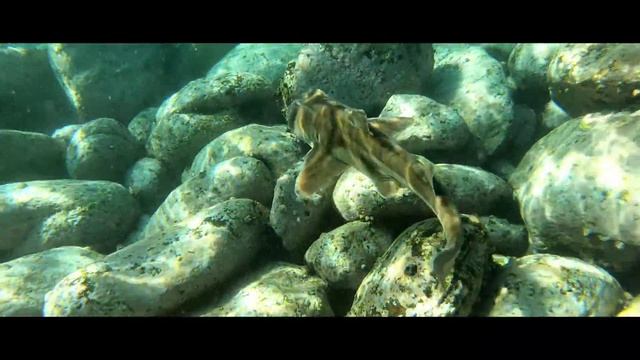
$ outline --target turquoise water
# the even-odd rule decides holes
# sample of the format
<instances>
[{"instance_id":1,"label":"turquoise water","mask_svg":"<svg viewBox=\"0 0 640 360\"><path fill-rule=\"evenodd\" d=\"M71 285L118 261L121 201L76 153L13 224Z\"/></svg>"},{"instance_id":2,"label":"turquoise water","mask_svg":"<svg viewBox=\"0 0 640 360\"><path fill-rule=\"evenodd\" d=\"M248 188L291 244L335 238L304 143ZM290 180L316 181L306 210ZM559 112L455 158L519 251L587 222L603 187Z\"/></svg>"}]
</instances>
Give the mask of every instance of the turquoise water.
<instances>
[{"instance_id":1,"label":"turquoise water","mask_svg":"<svg viewBox=\"0 0 640 360\"><path fill-rule=\"evenodd\" d=\"M368 316L637 316L640 243L638 160L640 156L640 70L640 46L632 44L0 44L0 316Z\"/></svg>"}]
</instances>

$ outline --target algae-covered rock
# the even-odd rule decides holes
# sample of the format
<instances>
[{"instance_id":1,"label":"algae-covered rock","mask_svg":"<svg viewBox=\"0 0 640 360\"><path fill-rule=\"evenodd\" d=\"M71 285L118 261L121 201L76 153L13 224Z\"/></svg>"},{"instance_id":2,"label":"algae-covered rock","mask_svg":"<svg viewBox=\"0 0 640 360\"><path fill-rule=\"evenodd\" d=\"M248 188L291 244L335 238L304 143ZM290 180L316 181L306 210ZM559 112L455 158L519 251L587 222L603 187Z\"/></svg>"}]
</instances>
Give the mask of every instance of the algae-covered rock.
<instances>
[{"instance_id":1,"label":"algae-covered rock","mask_svg":"<svg viewBox=\"0 0 640 360\"><path fill-rule=\"evenodd\" d=\"M291 254L300 260L309 246L324 231L329 230L338 217L333 210L331 195L334 187L327 188L318 193L318 198L313 201L300 199L295 192L295 183L298 175L302 169L303 163L299 162L277 179L273 195L273 200L270 213L270 224L282 241L283 247Z\"/></svg>"},{"instance_id":2,"label":"algae-covered rock","mask_svg":"<svg viewBox=\"0 0 640 360\"><path fill-rule=\"evenodd\" d=\"M266 265L238 282L215 307L205 310L202 316L219 316L285 317L305 317L332 316L333 312L327 298L327 283L318 277L310 275L306 267L280 262Z\"/></svg>"},{"instance_id":3,"label":"algae-covered rock","mask_svg":"<svg viewBox=\"0 0 640 360\"><path fill-rule=\"evenodd\" d=\"M368 114L378 114L393 94L410 94L420 93L433 68L433 49L431 44L312 44L304 47L294 62L289 63L281 86L281 94L285 107L311 89L321 89L331 97L354 108L362 109Z\"/></svg>"},{"instance_id":4,"label":"algae-covered rock","mask_svg":"<svg viewBox=\"0 0 640 360\"><path fill-rule=\"evenodd\" d=\"M261 160L271 171L273 177L277 179L301 159L309 148L291 133L286 131L286 126L267 126L256 124L250 124L225 133L215 139L202 148L195 157L190 168L183 173L182 180L184 181L220 162L238 156L249 156Z\"/></svg>"},{"instance_id":5,"label":"algae-covered rock","mask_svg":"<svg viewBox=\"0 0 640 360\"><path fill-rule=\"evenodd\" d=\"M67 275L85 266L102 259L103 255L88 249L74 246L65 246L59 248L47 250L42 252L22 257L0 264L0 316L43 316L42 310L45 294Z\"/></svg>"},{"instance_id":6,"label":"algae-covered rock","mask_svg":"<svg viewBox=\"0 0 640 360\"><path fill-rule=\"evenodd\" d=\"M12 130L0 130L0 184L13 182L62 178L66 177L66 172L64 166L64 145L60 142L44 134Z\"/></svg>"},{"instance_id":7,"label":"algae-covered rock","mask_svg":"<svg viewBox=\"0 0 640 360\"><path fill-rule=\"evenodd\" d=\"M442 157L448 156L452 158L467 144L471 136L468 127L460 115L453 109L421 95L393 95L387 102L379 117L405 117L410 119L404 120L403 129L399 131L388 134L393 138L404 148L410 152L424 155L431 159L435 159L430 154L437 154ZM441 150L442 154L436 152Z\"/></svg>"},{"instance_id":8,"label":"algae-covered rock","mask_svg":"<svg viewBox=\"0 0 640 360\"><path fill-rule=\"evenodd\" d=\"M578 259L547 254L527 255L514 260L502 270L492 285L497 293L492 306L486 315L491 316L615 316L621 308L624 302L624 293L617 280L601 268L588 264Z\"/></svg>"},{"instance_id":9,"label":"algae-covered rock","mask_svg":"<svg viewBox=\"0 0 640 360\"><path fill-rule=\"evenodd\" d=\"M377 190L372 180L354 168L348 168L339 178L333 191L333 201L336 208L344 220L348 221L361 220L380 220L391 222L409 219L416 221L427 216L433 216L433 212L429 208L417 195L407 188L401 188L395 195L384 198Z\"/></svg>"},{"instance_id":10,"label":"algae-covered rock","mask_svg":"<svg viewBox=\"0 0 640 360\"><path fill-rule=\"evenodd\" d=\"M217 77L197 79L189 83L176 93L164 101L158 110L156 117L157 122L148 139L147 150L152 156L177 168L187 165L201 148L217 137L228 131L250 123L267 123L280 118L269 84L263 77L249 73L227 73Z\"/></svg>"},{"instance_id":11,"label":"algae-covered rock","mask_svg":"<svg viewBox=\"0 0 640 360\"><path fill-rule=\"evenodd\" d=\"M432 213L426 204L414 193L405 187L395 195L385 198L377 191L373 182L363 174L351 167L339 178L332 196L336 207L344 219L348 221L370 217L376 219L423 218ZM436 164L434 169L434 183L438 184L438 191L448 196L461 212L468 213L474 213L482 215L491 213L494 208L512 197L511 190L506 182L497 176L478 168L454 164Z\"/></svg>"},{"instance_id":12,"label":"algae-covered rock","mask_svg":"<svg viewBox=\"0 0 640 360\"><path fill-rule=\"evenodd\" d=\"M534 252L543 252L573 256L590 261L613 271L624 271L633 268L640 260L640 224L637 220L640 216L640 184L637 180L640 175L640 112L631 113L623 112L608 114L593 114L567 121L542 138L527 152L510 179L519 203L521 215L526 225Z\"/></svg>"},{"instance_id":13,"label":"algae-covered rock","mask_svg":"<svg viewBox=\"0 0 640 360\"><path fill-rule=\"evenodd\" d=\"M584 115L589 113L627 110L634 111L640 109L640 44L608 44L573 44L564 47L556 53L549 65L548 74L549 89L553 100L572 117Z\"/></svg>"},{"instance_id":14,"label":"algae-covered rock","mask_svg":"<svg viewBox=\"0 0 640 360\"><path fill-rule=\"evenodd\" d=\"M206 71L224 54L214 54L218 50L215 45L175 44L51 44L48 51L51 67L64 89L69 100L82 121L103 117L113 118L125 124L141 110L158 104L189 81L205 75Z\"/></svg>"},{"instance_id":15,"label":"algae-covered rock","mask_svg":"<svg viewBox=\"0 0 640 360\"><path fill-rule=\"evenodd\" d=\"M488 242L492 247L495 254L500 254L506 256L514 256L516 257L525 255L529 247L528 236L526 229L523 225L510 223L506 220L493 216L483 216L479 218L486 231Z\"/></svg>"},{"instance_id":16,"label":"algae-covered rock","mask_svg":"<svg viewBox=\"0 0 640 360\"><path fill-rule=\"evenodd\" d=\"M485 234L478 222L467 217L463 217L463 224L465 240L460 253L455 262L454 271L446 277L444 287L437 286L437 282L432 275L431 261L445 242L437 219L430 219L414 224L396 238L391 246L375 264L358 289L349 316L465 316L469 315L481 289L484 273L490 258Z\"/></svg>"},{"instance_id":17,"label":"algae-covered rock","mask_svg":"<svg viewBox=\"0 0 640 360\"><path fill-rule=\"evenodd\" d=\"M390 232L374 226L370 223L359 221L355 221L343 225L329 232L323 234L310 246L305 255L305 260L308 266L312 269L333 288L340 289L349 289L356 290L375 262L387 249L393 240Z\"/></svg>"},{"instance_id":18,"label":"algae-covered rock","mask_svg":"<svg viewBox=\"0 0 640 360\"><path fill-rule=\"evenodd\" d=\"M137 202L121 184L105 181L59 180L46 180L15 183L0 186L0 246L0 250L10 250L10 258L16 257L62 246L88 246L99 252L107 252L113 250L118 242L123 241L135 224L139 212Z\"/></svg>"},{"instance_id":19,"label":"algae-covered rock","mask_svg":"<svg viewBox=\"0 0 640 360\"><path fill-rule=\"evenodd\" d=\"M547 72L549 64L555 55L565 44L545 43L522 43L516 45L509 57L508 62L508 67L510 75L519 89L526 90L541 91L546 92L548 87L547 76Z\"/></svg>"},{"instance_id":20,"label":"algae-covered rock","mask_svg":"<svg viewBox=\"0 0 640 360\"><path fill-rule=\"evenodd\" d=\"M106 257L101 261L87 266L66 276L45 297L44 316L150 316L167 314L205 291L217 288L244 269L255 257L263 246L267 223L268 210L257 202L247 199L233 199L209 207L186 219L162 236L142 239Z\"/></svg>"},{"instance_id":21,"label":"algae-covered rock","mask_svg":"<svg viewBox=\"0 0 640 360\"><path fill-rule=\"evenodd\" d=\"M435 164L434 178L441 186L441 190L456 206L460 212L481 215L486 215L490 214L499 206L511 200L513 195L510 186L506 181L495 175L489 172L476 167L454 164Z\"/></svg>"},{"instance_id":22,"label":"algae-covered rock","mask_svg":"<svg viewBox=\"0 0 640 360\"><path fill-rule=\"evenodd\" d=\"M121 183L127 170L143 154L142 149L124 125L111 118L101 118L86 123L74 132L66 152L66 166L71 178L87 180L108 180Z\"/></svg>"},{"instance_id":23,"label":"algae-covered rock","mask_svg":"<svg viewBox=\"0 0 640 360\"><path fill-rule=\"evenodd\" d=\"M274 181L267 167L259 160L247 157L235 157L216 164L207 170L188 180L173 190L151 217L140 237L155 237L172 229L176 224L194 215L203 209L232 198L244 198L256 200L265 206L272 204Z\"/></svg>"},{"instance_id":24,"label":"algae-covered rock","mask_svg":"<svg viewBox=\"0 0 640 360\"><path fill-rule=\"evenodd\" d=\"M428 92L428 96L440 103L450 106L456 110L464 120L473 136L479 144L480 160L485 156L491 155L497 151L504 142L508 140L509 131L513 118L513 104L507 78L502 66L498 61L487 54L482 48L475 46L459 46L439 45L435 47L435 65Z\"/></svg>"},{"instance_id":25,"label":"algae-covered rock","mask_svg":"<svg viewBox=\"0 0 640 360\"><path fill-rule=\"evenodd\" d=\"M263 77L270 83L272 88L275 93L289 62L296 59L299 52L303 46L302 44L286 44L282 43L276 44L272 43L266 44L248 43L246 44L239 44L227 53L207 74L208 78L220 76L224 74L241 72L252 73Z\"/></svg>"}]
</instances>

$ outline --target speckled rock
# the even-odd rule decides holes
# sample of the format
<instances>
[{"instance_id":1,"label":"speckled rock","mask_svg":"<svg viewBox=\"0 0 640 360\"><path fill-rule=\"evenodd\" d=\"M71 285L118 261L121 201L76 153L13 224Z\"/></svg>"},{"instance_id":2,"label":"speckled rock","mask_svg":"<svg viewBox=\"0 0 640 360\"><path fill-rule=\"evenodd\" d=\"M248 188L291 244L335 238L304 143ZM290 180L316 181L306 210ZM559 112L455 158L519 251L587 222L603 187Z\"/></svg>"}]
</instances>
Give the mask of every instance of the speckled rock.
<instances>
[{"instance_id":1,"label":"speckled rock","mask_svg":"<svg viewBox=\"0 0 640 360\"><path fill-rule=\"evenodd\" d=\"M71 178L89 180L108 180L118 182L122 181L127 170L143 153L142 149L124 125L111 118L100 118L82 125L73 135L66 152L66 166Z\"/></svg>"},{"instance_id":2,"label":"speckled rock","mask_svg":"<svg viewBox=\"0 0 640 360\"><path fill-rule=\"evenodd\" d=\"M513 104L506 76L501 64L478 46L457 46L439 45L434 47L436 52L434 72L430 82L429 97L440 103L453 107L463 118L472 134L480 144L479 153L480 158L492 154L508 139L509 129L513 120Z\"/></svg>"},{"instance_id":3,"label":"speckled rock","mask_svg":"<svg viewBox=\"0 0 640 360\"><path fill-rule=\"evenodd\" d=\"M303 163L299 162L284 174L277 179L270 214L270 223L275 232L282 240L283 247L291 254L301 260L306 250L318 237L324 231L329 230L337 217L332 207L332 200L331 195L334 187L324 189L314 201L301 200L295 193L295 181L302 168Z\"/></svg>"},{"instance_id":4,"label":"speckled rock","mask_svg":"<svg viewBox=\"0 0 640 360\"><path fill-rule=\"evenodd\" d=\"M348 316L466 316L471 313L471 309L478 296L482 284L484 271L488 265L490 257L485 235L481 226L463 215L463 224L466 240L456 261L453 273L447 276L444 288L438 286L431 274L431 260L439 247L444 246L445 241L437 219L430 219L417 223L405 230L375 264L372 270L364 279L357 292Z\"/></svg>"},{"instance_id":5,"label":"speckled rock","mask_svg":"<svg viewBox=\"0 0 640 360\"><path fill-rule=\"evenodd\" d=\"M572 118L560 107L552 100L546 104L541 117L541 121L543 128L549 131L559 126Z\"/></svg>"},{"instance_id":6,"label":"speckled rock","mask_svg":"<svg viewBox=\"0 0 640 360\"><path fill-rule=\"evenodd\" d=\"M471 135L466 124L456 111L449 107L421 95L393 95L387 102L379 117L392 117L396 116L412 118L406 127L400 131L389 134L402 146L409 152L425 155L435 150L444 150L453 154L464 147L467 143Z\"/></svg>"},{"instance_id":7,"label":"speckled rock","mask_svg":"<svg viewBox=\"0 0 640 360\"><path fill-rule=\"evenodd\" d=\"M22 181L54 179L66 177L66 172L64 166L64 145L60 142L44 134L11 130L0 130L0 184Z\"/></svg>"},{"instance_id":8,"label":"speckled rock","mask_svg":"<svg viewBox=\"0 0 640 360\"><path fill-rule=\"evenodd\" d=\"M91 246L95 251L104 252L113 250L115 244L123 240L135 224L139 212L137 203L125 188L118 184L106 181L48 180L7 184L0 186L0 244L0 250L12 250L10 258L16 257L66 245Z\"/></svg>"},{"instance_id":9,"label":"speckled rock","mask_svg":"<svg viewBox=\"0 0 640 360\"><path fill-rule=\"evenodd\" d=\"M218 316L287 317L305 317L332 316L333 312L327 299L327 283L320 278L310 275L306 267L284 263L275 263L267 265L238 282L221 301L219 305L205 311L202 316Z\"/></svg>"},{"instance_id":10,"label":"speckled rock","mask_svg":"<svg viewBox=\"0 0 640 360\"><path fill-rule=\"evenodd\" d=\"M227 73L217 77L194 80L163 102L156 115L157 122L150 135L147 144L147 150L152 156L177 168L187 165L202 147L223 133L249 123L270 122L281 118L274 100L274 96L267 81L263 77L249 73Z\"/></svg>"},{"instance_id":11,"label":"speckled rock","mask_svg":"<svg viewBox=\"0 0 640 360\"><path fill-rule=\"evenodd\" d=\"M433 216L432 210L416 195L408 189L403 188L396 194L385 199L377 190L373 182L365 175L351 167L340 176L333 191L333 201L337 210L345 221L364 220L370 220L377 221L381 219L387 222L392 222L409 219L416 221L427 216Z\"/></svg>"},{"instance_id":12,"label":"speckled rock","mask_svg":"<svg viewBox=\"0 0 640 360\"><path fill-rule=\"evenodd\" d=\"M481 47L491 56L495 58L495 59L499 61L504 62L508 61L509 57L513 50L518 44L512 43L482 43L477 45Z\"/></svg>"},{"instance_id":13,"label":"speckled rock","mask_svg":"<svg viewBox=\"0 0 640 360\"><path fill-rule=\"evenodd\" d=\"M640 317L640 296L636 296L636 297L632 299L628 305L620 312L616 315L619 317Z\"/></svg>"},{"instance_id":14,"label":"speckled rock","mask_svg":"<svg viewBox=\"0 0 640 360\"><path fill-rule=\"evenodd\" d=\"M362 109L368 114L378 114L392 95L404 93L420 93L433 70L433 49L431 44L312 44L304 47L300 52L295 62L289 63L281 86L282 99L286 106L309 90L315 88L320 88L331 97L354 108Z\"/></svg>"},{"instance_id":15,"label":"speckled rock","mask_svg":"<svg viewBox=\"0 0 640 360\"><path fill-rule=\"evenodd\" d=\"M487 315L493 316L615 316L620 310L624 302L624 293L616 279L602 269L575 258L569 258L546 254L539 254L527 256L513 260L494 281L493 287L497 290L497 295L492 306Z\"/></svg>"},{"instance_id":16,"label":"speckled rock","mask_svg":"<svg viewBox=\"0 0 640 360\"><path fill-rule=\"evenodd\" d=\"M259 160L248 157L236 157L218 163L183 183L171 192L150 219L141 237L155 237L170 230L175 224L194 215L203 209L232 198L246 198L255 200L267 207L271 204L273 196L274 181L267 167Z\"/></svg>"},{"instance_id":17,"label":"speckled rock","mask_svg":"<svg viewBox=\"0 0 640 360\"><path fill-rule=\"evenodd\" d=\"M566 44L542 43L524 43L516 45L511 53L508 60L508 68L510 75L519 89L528 90L547 91L548 86L547 77L547 71L550 62L558 50L562 48Z\"/></svg>"},{"instance_id":18,"label":"speckled rock","mask_svg":"<svg viewBox=\"0 0 640 360\"><path fill-rule=\"evenodd\" d=\"M213 114L219 111L237 108L251 114L256 115L260 113L259 109L252 109L255 105L260 104L272 96L267 82L264 77L246 72L223 73L219 76L202 78L191 81L179 91L164 101L157 112L157 121L161 124L170 114ZM254 117L252 121L258 121Z\"/></svg>"},{"instance_id":19,"label":"speckled rock","mask_svg":"<svg viewBox=\"0 0 640 360\"><path fill-rule=\"evenodd\" d=\"M103 117L113 118L125 124L142 109L152 106L157 106L161 101L191 80L204 75L217 59L213 58L203 62L199 54L206 55L192 44L50 44L49 49L49 56L51 67L65 91L69 100L83 121Z\"/></svg>"},{"instance_id":20,"label":"speckled rock","mask_svg":"<svg viewBox=\"0 0 640 360\"><path fill-rule=\"evenodd\" d=\"M549 89L553 100L573 117L595 112L630 110L637 110L640 106L640 44L573 44L558 51L549 65L548 73Z\"/></svg>"},{"instance_id":21,"label":"speckled rock","mask_svg":"<svg viewBox=\"0 0 640 360\"><path fill-rule=\"evenodd\" d=\"M68 275L45 295L44 316L150 316L168 314L182 304L207 290L213 289L221 285L244 268L255 258L262 246L264 234L267 228L267 209L258 203L248 199L237 199L226 201L205 209L188 218L161 237L143 239L107 256L103 261L92 264Z\"/></svg>"},{"instance_id":22,"label":"speckled rock","mask_svg":"<svg viewBox=\"0 0 640 360\"><path fill-rule=\"evenodd\" d=\"M345 220L350 221L370 217L375 218L391 219L408 217L413 218L422 218L432 213L428 207L415 193L405 188L401 189L397 194L386 199L379 193L370 179L355 169L350 167L338 180L333 195L335 206ZM500 203L512 197L511 189L505 181L497 176L478 168L454 164L435 164L434 181L439 184L439 191L448 196L456 205L459 211L466 213L488 214Z\"/></svg>"},{"instance_id":23,"label":"speckled rock","mask_svg":"<svg viewBox=\"0 0 640 360\"><path fill-rule=\"evenodd\" d=\"M70 124L55 130L51 136L52 138L57 140L64 144L64 150L68 146L74 133L80 128L81 128L82 124Z\"/></svg>"},{"instance_id":24,"label":"speckled rock","mask_svg":"<svg viewBox=\"0 0 640 360\"><path fill-rule=\"evenodd\" d=\"M289 62L296 59L303 46L302 44L277 44L273 43L267 44L247 43L249 44L239 44L230 51L208 72L207 77L216 77L223 74L232 73L243 72L252 73L264 77L270 84L275 93Z\"/></svg>"},{"instance_id":25,"label":"speckled rock","mask_svg":"<svg viewBox=\"0 0 640 360\"><path fill-rule=\"evenodd\" d=\"M125 176L124 185L139 202L142 210L149 213L153 213L171 191L176 187L178 182L160 161L152 158L143 158L139 160L130 168Z\"/></svg>"},{"instance_id":26,"label":"speckled rock","mask_svg":"<svg viewBox=\"0 0 640 360\"><path fill-rule=\"evenodd\" d=\"M486 231L488 242L492 247L494 253L506 256L512 256L517 257L525 255L529 247L528 236L526 229L523 225L510 223L506 220L493 216L483 216L479 218Z\"/></svg>"},{"instance_id":27,"label":"speckled rock","mask_svg":"<svg viewBox=\"0 0 640 360\"><path fill-rule=\"evenodd\" d=\"M25 44L21 45L4 45L0 46L0 105L0 129L11 129L25 131L41 132L49 134L55 129L67 123L76 121L77 117L72 108L49 65L46 45Z\"/></svg>"},{"instance_id":28,"label":"speckled rock","mask_svg":"<svg viewBox=\"0 0 640 360\"><path fill-rule=\"evenodd\" d=\"M235 111L231 110L224 110L212 115L188 114L173 114L159 120L151 133L146 146L147 154L164 162L173 168L178 169L184 168L192 160L194 155L207 143L221 134L244 124Z\"/></svg>"},{"instance_id":29,"label":"speckled rock","mask_svg":"<svg viewBox=\"0 0 640 360\"><path fill-rule=\"evenodd\" d=\"M578 257L584 260L593 261L609 270L624 271L632 268L640 262L640 184L637 180L640 175L640 112L631 113L623 112L604 115L593 114L568 121L552 131L540 140L527 152L510 179L520 206L520 211L529 233L531 243L536 252L547 252Z\"/></svg>"},{"instance_id":30,"label":"speckled rock","mask_svg":"<svg viewBox=\"0 0 640 360\"><path fill-rule=\"evenodd\" d=\"M329 232L323 234L310 246L305 255L305 260L308 266L312 269L333 288L357 290L362 280L368 273L377 259L384 253L393 241L392 234L388 231L373 226L369 222L355 221L343 225Z\"/></svg>"},{"instance_id":31,"label":"speckled rock","mask_svg":"<svg viewBox=\"0 0 640 360\"><path fill-rule=\"evenodd\" d=\"M281 176L304 156L308 150L308 146L298 139L292 133L286 132L286 126L266 126L255 124L250 124L231 131L226 132L202 148L195 157L190 168L183 173L182 180L185 181L189 178L209 168L219 162L238 156L249 156L263 161L271 171L275 179Z\"/></svg>"},{"instance_id":32,"label":"speckled rock","mask_svg":"<svg viewBox=\"0 0 640 360\"><path fill-rule=\"evenodd\" d=\"M129 131L138 142L142 146L144 147L156 123L156 115L158 108L156 107L151 107L144 110L139 113L129 122L128 127Z\"/></svg>"},{"instance_id":33,"label":"speckled rock","mask_svg":"<svg viewBox=\"0 0 640 360\"><path fill-rule=\"evenodd\" d=\"M22 257L0 264L0 316L42 316L45 294L67 275L89 264L102 259L103 255L84 248L72 246L66 246Z\"/></svg>"}]
</instances>

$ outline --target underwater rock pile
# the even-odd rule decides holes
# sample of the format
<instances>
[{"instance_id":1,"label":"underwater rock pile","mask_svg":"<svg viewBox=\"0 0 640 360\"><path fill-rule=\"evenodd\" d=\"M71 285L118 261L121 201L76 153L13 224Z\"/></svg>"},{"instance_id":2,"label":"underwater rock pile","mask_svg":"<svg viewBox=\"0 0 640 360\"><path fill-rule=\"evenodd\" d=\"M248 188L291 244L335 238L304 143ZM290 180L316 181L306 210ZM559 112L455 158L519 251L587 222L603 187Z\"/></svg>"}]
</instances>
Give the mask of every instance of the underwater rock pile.
<instances>
[{"instance_id":1,"label":"underwater rock pile","mask_svg":"<svg viewBox=\"0 0 640 360\"><path fill-rule=\"evenodd\" d=\"M113 118L120 122L126 122L143 108L154 106L189 81L205 74L208 68L225 53L219 54L219 47L203 45L179 44L174 45L154 44L50 44L48 48L48 57L52 70L62 87L79 120L85 121L101 117Z\"/></svg>"},{"instance_id":2,"label":"underwater rock pile","mask_svg":"<svg viewBox=\"0 0 640 360\"><path fill-rule=\"evenodd\" d=\"M638 316L640 237L639 220L640 118L638 68L640 44L369 44L111 45L52 44L0 46L0 102L9 105L0 109L0 316L558 316ZM351 154L374 173L385 175L384 164L394 158L393 147L367 147L378 138L391 138L405 149L433 162L433 188L460 211L463 235L450 272L441 273L438 258L448 246L440 222L420 196L405 187L384 196L374 181L353 168L342 169L332 156L316 157L309 151ZM363 110L368 120L350 113L370 134L333 137L343 127L309 123L313 128L297 129L289 106L310 89L320 89L347 107ZM321 161L310 180L324 187L308 198L296 183L311 161ZM314 137L330 138L321 146L311 148ZM304 140L294 134L313 134ZM317 119L333 119L324 112Z\"/></svg>"},{"instance_id":3,"label":"underwater rock pile","mask_svg":"<svg viewBox=\"0 0 640 360\"><path fill-rule=\"evenodd\" d=\"M225 132L253 122L268 122L278 117L277 108L269 102L273 95L266 80L260 76L249 73L229 73L213 78L205 78L194 80L163 102L156 115L156 123L147 141L147 150L150 155L177 168L185 166L202 147Z\"/></svg>"},{"instance_id":4,"label":"underwater rock pile","mask_svg":"<svg viewBox=\"0 0 640 360\"><path fill-rule=\"evenodd\" d=\"M143 316L165 314L206 290L219 285L240 271L257 255L264 244L263 235L267 226L268 213L266 208L251 199L229 200L207 208L180 222L175 227L156 237L147 237L109 255L102 260L91 264L69 274L45 295L44 316L114 315L119 316L132 315Z\"/></svg>"}]
</instances>

